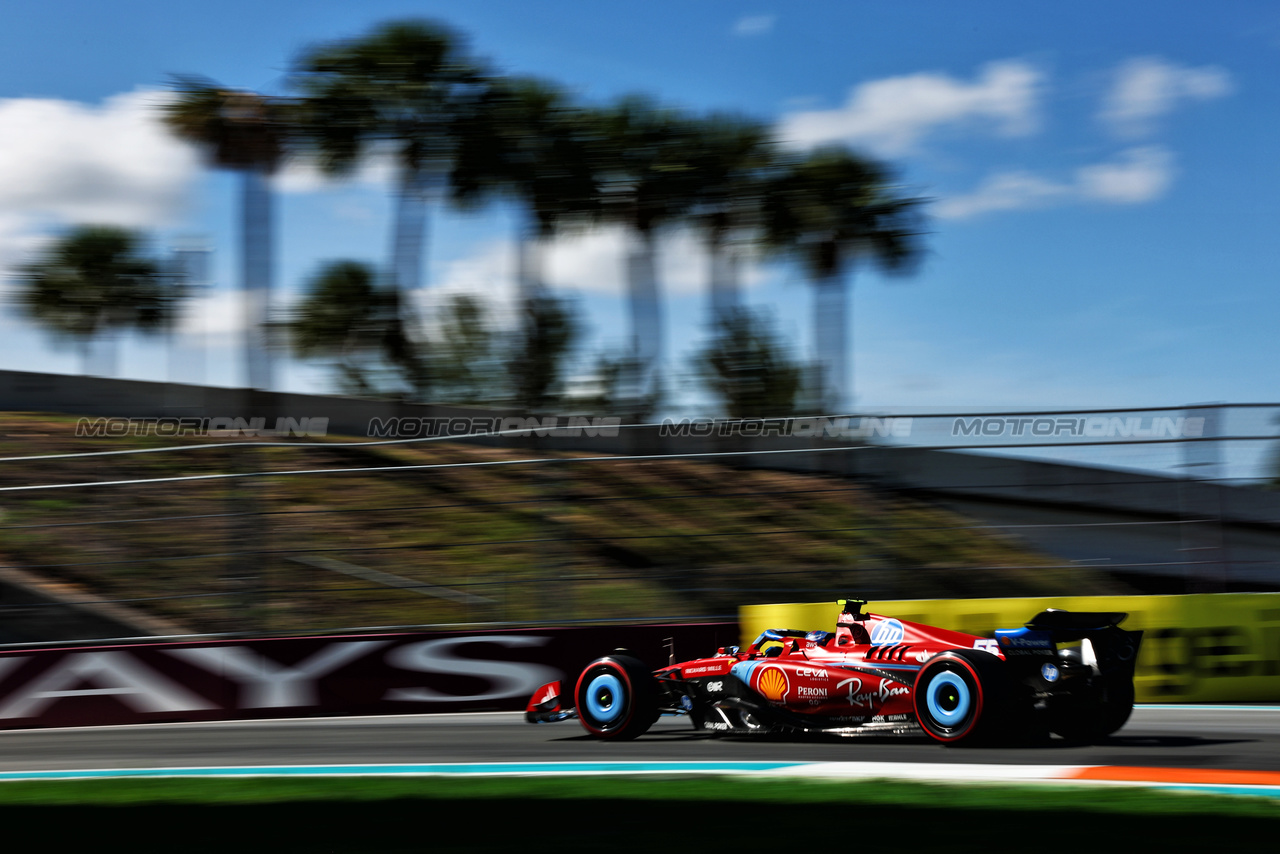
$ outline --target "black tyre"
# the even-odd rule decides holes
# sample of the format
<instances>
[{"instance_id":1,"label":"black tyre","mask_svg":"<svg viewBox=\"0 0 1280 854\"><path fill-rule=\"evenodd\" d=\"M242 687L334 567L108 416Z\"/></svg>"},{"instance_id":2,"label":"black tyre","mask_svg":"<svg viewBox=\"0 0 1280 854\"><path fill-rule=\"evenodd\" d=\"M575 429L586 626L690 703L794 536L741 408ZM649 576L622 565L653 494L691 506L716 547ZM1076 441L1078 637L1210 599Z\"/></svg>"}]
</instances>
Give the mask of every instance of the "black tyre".
<instances>
[{"instance_id":1,"label":"black tyre","mask_svg":"<svg viewBox=\"0 0 1280 854\"><path fill-rule=\"evenodd\" d=\"M1135 691L1132 679L1125 679L1114 682L1108 689L1107 694L1100 710L1098 732L1100 737L1109 736L1123 727L1132 714L1135 700Z\"/></svg>"},{"instance_id":2,"label":"black tyre","mask_svg":"<svg viewBox=\"0 0 1280 854\"><path fill-rule=\"evenodd\" d=\"M913 701L918 722L929 736L947 745L972 744L987 740L999 730L1009 711L1009 680L999 659L986 652L969 650L950 650L927 661L917 676L913 691Z\"/></svg>"},{"instance_id":3,"label":"black tyre","mask_svg":"<svg viewBox=\"0 0 1280 854\"><path fill-rule=\"evenodd\" d=\"M630 656L612 655L598 659L587 666L580 676L575 688L574 697L580 721L586 730L595 737L619 740L634 739L648 730L659 716L657 683L644 663Z\"/></svg>"},{"instance_id":4,"label":"black tyre","mask_svg":"<svg viewBox=\"0 0 1280 854\"><path fill-rule=\"evenodd\" d=\"M1104 688L1096 703L1089 704L1081 703L1066 709L1057 714L1050 725L1051 730L1065 739L1072 741L1095 742L1107 737L1122 728L1131 715L1134 703L1134 688L1132 679L1112 679Z\"/></svg>"}]
</instances>

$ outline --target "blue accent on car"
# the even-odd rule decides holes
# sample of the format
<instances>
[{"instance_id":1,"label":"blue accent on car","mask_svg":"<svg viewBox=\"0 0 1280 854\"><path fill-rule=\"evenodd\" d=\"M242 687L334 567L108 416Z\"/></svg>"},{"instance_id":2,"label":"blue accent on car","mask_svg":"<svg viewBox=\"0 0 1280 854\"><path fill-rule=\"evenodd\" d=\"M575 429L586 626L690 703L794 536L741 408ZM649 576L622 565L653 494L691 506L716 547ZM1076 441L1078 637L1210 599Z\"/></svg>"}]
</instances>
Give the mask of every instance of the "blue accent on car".
<instances>
[{"instance_id":1,"label":"blue accent on car","mask_svg":"<svg viewBox=\"0 0 1280 854\"><path fill-rule=\"evenodd\" d=\"M731 667L730 671L730 675L735 676L745 684L749 686L751 674L755 668L759 666L761 662L757 661L741 661Z\"/></svg>"},{"instance_id":2,"label":"blue accent on car","mask_svg":"<svg viewBox=\"0 0 1280 854\"><path fill-rule=\"evenodd\" d=\"M858 664L846 664L836 663L832 664L824 662L823 666L835 670L839 670L847 672L863 673L875 675L878 671L908 671L915 672L922 669L922 665L914 665L882 664L878 662L870 662Z\"/></svg>"},{"instance_id":3,"label":"blue accent on car","mask_svg":"<svg viewBox=\"0 0 1280 854\"><path fill-rule=\"evenodd\" d=\"M877 622L870 636L870 644L874 646L898 644L902 642L905 635L905 629L902 623L896 619L888 619Z\"/></svg>"},{"instance_id":4,"label":"blue accent on car","mask_svg":"<svg viewBox=\"0 0 1280 854\"><path fill-rule=\"evenodd\" d=\"M766 629L756 638L752 645L753 648L757 648L763 643L770 641L774 641L781 642L785 640L784 636L774 629Z\"/></svg>"},{"instance_id":5,"label":"blue accent on car","mask_svg":"<svg viewBox=\"0 0 1280 854\"><path fill-rule=\"evenodd\" d=\"M586 703L588 711L593 719L602 723L612 722L622 713L624 706L624 693L621 681L618 677L610 673L603 673L592 679L587 688L586 695ZM600 696L603 692L608 692L604 698Z\"/></svg>"},{"instance_id":6,"label":"blue accent on car","mask_svg":"<svg viewBox=\"0 0 1280 854\"><path fill-rule=\"evenodd\" d=\"M1041 677L1047 682L1052 683L1058 680L1060 673L1059 669L1055 664L1046 662L1041 668Z\"/></svg>"},{"instance_id":7,"label":"blue accent on car","mask_svg":"<svg viewBox=\"0 0 1280 854\"><path fill-rule=\"evenodd\" d=\"M1052 632L1034 630L1023 627L1015 629L999 629L995 630L996 639L1002 649L1025 649L1052 650L1056 649Z\"/></svg>"},{"instance_id":8,"label":"blue accent on car","mask_svg":"<svg viewBox=\"0 0 1280 854\"><path fill-rule=\"evenodd\" d=\"M932 717L943 726L952 726L961 722L969 712L971 701L969 688L961 676L951 671L941 671L930 679L925 692L925 698L928 709ZM949 687L954 688L957 698L955 708L948 710L943 708L939 701L939 694Z\"/></svg>"}]
</instances>

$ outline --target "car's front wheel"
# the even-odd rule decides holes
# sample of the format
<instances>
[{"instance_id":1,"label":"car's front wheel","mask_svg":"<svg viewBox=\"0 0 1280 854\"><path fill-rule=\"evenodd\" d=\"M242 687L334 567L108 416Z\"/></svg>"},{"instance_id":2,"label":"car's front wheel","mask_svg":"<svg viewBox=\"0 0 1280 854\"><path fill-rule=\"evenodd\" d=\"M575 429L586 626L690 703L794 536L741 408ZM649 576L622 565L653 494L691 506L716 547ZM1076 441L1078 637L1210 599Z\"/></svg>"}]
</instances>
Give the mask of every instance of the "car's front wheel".
<instances>
[{"instance_id":1,"label":"car's front wheel","mask_svg":"<svg viewBox=\"0 0 1280 854\"><path fill-rule=\"evenodd\" d=\"M592 662L584 669L577 682L574 695L579 718L585 729L595 737L619 740L633 739L647 731L659 716L657 683L644 663L630 656L614 655L604 657Z\"/></svg>"}]
</instances>

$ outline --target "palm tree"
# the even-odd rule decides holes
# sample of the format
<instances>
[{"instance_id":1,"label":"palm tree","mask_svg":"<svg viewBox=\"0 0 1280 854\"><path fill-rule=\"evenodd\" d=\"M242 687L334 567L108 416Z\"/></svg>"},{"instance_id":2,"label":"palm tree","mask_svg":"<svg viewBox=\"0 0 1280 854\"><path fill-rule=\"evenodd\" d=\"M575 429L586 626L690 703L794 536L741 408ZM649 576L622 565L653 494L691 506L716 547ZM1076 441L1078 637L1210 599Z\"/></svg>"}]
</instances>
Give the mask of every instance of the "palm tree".
<instances>
[{"instance_id":1,"label":"palm tree","mask_svg":"<svg viewBox=\"0 0 1280 854\"><path fill-rule=\"evenodd\" d=\"M842 412L853 401L849 367L849 275L856 262L865 257L887 272L905 272L921 255L919 216L922 199L895 195L886 167L837 146L820 149L792 164L771 183L766 193L766 230L772 247L798 255L814 285L813 328L818 377L816 383L821 405L831 412Z\"/></svg>"},{"instance_id":2,"label":"palm tree","mask_svg":"<svg viewBox=\"0 0 1280 854\"><path fill-rule=\"evenodd\" d=\"M247 383L250 388L269 389L274 385L268 328L273 271L272 199L268 180L283 155L289 123L289 105L283 101L244 91L228 89L210 81L194 78L180 78L177 82L178 97L165 105L164 119L175 135L201 146L215 165L242 173L240 228L241 250L241 288L245 302Z\"/></svg>"},{"instance_id":3,"label":"palm tree","mask_svg":"<svg viewBox=\"0 0 1280 854\"><path fill-rule=\"evenodd\" d=\"M493 405L507 395L509 380L502 358L502 346L506 343L491 324L488 306L481 298L466 294L454 294L445 303L439 313L438 336L432 342L434 377L438 388L437 397L449 403L477 405Z\"/></svg>"},{"instance_id":4,"label":"palm tree","mask_svg":"<svg viewBox=\"0 0 1280 854\"><path fill-rule=\"evenodd\" d=\"M421 286L428 199L439 194L456 151L455 123L482 90L483 77L477 65L463 53L459 36L433 21L401 21L383 25L361 39L323 44L306 51L296 63L295 86L303 93L298 131L329 174L348 174L368 155L389 149L398 167L396 212L390 269L393 283L403 294L400 305L406 331L417 326L410 314L411 298Z\"/></svg>"},{"instance_id":5,"label":"palm tree","mask_svg":"<svg viewBox=\"0 0 1280 854\"><path fill-rule=\"evenodd\" d=\"M522 332L512 343L506 368L514 401L527 412L545 411L564 400L563 382L566 363L581 330L569 304L548 294L539 294L523 301L524 322Z\"/></svg>"},{"instance_id":6,"label":"palm tree","mask_svg":"<svg viewBox=\"0 0 1280 854\"><path fill-rule=\"evenodd\" d=\"M600 133L597 144L596 169L601 181L601 201L604 217L627 226L634 241L625 266L631 318L629 381L625 385L634 405L646 410L655 404L661 392L660 361L664 350L660 287L656 269L656 241L659 228L680 218L694 205L697 175L690 162L687 142L696 135L695 127L688 118L639 98L628 98L599 114Z\"/></svg>"},{"instance_id":7,"label":"palm tree","mask_svg":"<svg viewBox=\"0 0 1280 854\"><path fill-rule=\"evenodd\" d=\"M25 313L60 337L69 337L80 345L83 364L82 373L91 374L90 343L99 334L132 327L145 332L161 331L173 318L178 294L173 282L157 263L139 252L140 237L128 230L109 226L79 226L58 240L36 261L19 269L20 305ZM114 364L110 364L104 374L114 376Z\"/></svg>"},{"instance_id":8,"label":"palm tree","mask_svg":"<svg viewBox=\"0 0 1280 854\"><path fill-rule=\"evenodd\" d=\"M758 230L766 180L775 162L774 146L767 127L753 120L732 116L713 115L698 124L689 142L688 156L695 175L696 200L690 215L701 231L708 249L709 265L709 302L711 326L716 329L728 322L737 323L741 307L738 255L733 244L735 240Z\"/></svg>"},{"instance_id":9,"label":"palm tree","mask_svg":"<svg viewBox=\"0 0 1280 854\"><path fill-rule=\"evenodd\" d=\"M591 150L593 128L588 113L570 103L563 91L551 84L531 78L493 79L457 126L458 148L449 182L455 203L471 206L494 195L511 197L518 202L523 214L518 241L517 282L522 303L541 297L544 284L540 260L544 243L572 226L593 223L598 212L600 193Z\"/></svg>"},{"instance_id":10,"label":"palm tree","mask_svg":"<svg viewBox=\"0 0 1280 854\"><path fill-rule=\"evenodd\" d=\"M738 308L717 320L716 337L698 357L698 365L704 384L722 400L727 416L733 419L783 417L795 414L797 398L801 387L802 373L801 366L792 359L785 344L776 336L767 320Z\"/></svg>"},{"instance_id":11,"label":"palm tree","mask_svg":"<svg viewBox=\"0 0 1280 854\"><path fill-rule=\"evenodd\" d=\"M379 379L379 368L398 368L404 347L398 307L399 294L394 290L377 286L373 268L359 262L343 260L327 263L309 282L306 297L300 302L288 327L292 349L300 358L332 360L341 390L358 395L376 395L386 390L386 383Z\"/></svg>"},{"instance_id":12,"label":"palm tree","mask_svg":"<svg viewBox=\"0 0 1280 854\"><path fill-rule=\"evenodd\" d=\"M546 243L566 230L598 220L600 195L591 146L595 129L589 113L571 104L562 90L551 84L531 78L493 79L482 96L459 125L459 146L450 182L455 203L473 206L493 196L508 196L517 202L520 212L517 241L517 289L522 327L508 354L507 370L514 401L529 411L543 411L559 400L565 364L579 331L569 306L546 291L541 261Z\"/></svg>"}]
</instances>

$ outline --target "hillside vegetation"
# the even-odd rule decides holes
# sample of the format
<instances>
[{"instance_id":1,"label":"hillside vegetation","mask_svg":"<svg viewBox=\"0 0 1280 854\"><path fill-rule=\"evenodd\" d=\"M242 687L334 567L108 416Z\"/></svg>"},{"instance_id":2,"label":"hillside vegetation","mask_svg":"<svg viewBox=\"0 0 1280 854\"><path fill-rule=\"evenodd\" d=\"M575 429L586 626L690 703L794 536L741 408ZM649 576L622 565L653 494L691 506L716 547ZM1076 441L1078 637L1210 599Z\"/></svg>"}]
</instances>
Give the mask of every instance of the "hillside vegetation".
<instances>
[{"instance_id":1,"label":"hillside vegetation","mask_svg":"<svg viewBox=\"0 0 1280 854\"><path fill-rule=\"evenodd\" d=\"M280 448L256 448L232 439L76 438L73 417L9 413L0 422L0 455L6 458L216 443L221 447L157 453L0 462L0 487L323 469L328 473L1 492L0 563L73 595L107 601L193 632L306 632L351 627L502 621L561 621L733 615L740 604L818 599L853 594L879 598L1122 592L1103 576L1078 568L1059 568L1053 559L936 506L840 478L745 470L689 460L574 462L574 455L439 442L343 448L338 438ZM533 457L559 457L557 463L414 469L402 467L496 462Z\"/></svg>"}]
</instances>

